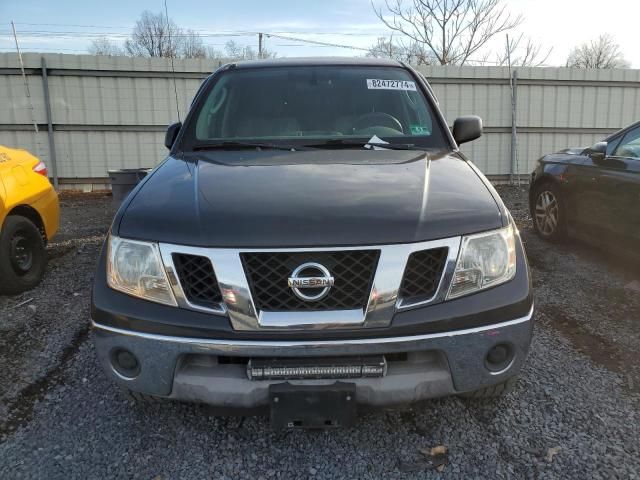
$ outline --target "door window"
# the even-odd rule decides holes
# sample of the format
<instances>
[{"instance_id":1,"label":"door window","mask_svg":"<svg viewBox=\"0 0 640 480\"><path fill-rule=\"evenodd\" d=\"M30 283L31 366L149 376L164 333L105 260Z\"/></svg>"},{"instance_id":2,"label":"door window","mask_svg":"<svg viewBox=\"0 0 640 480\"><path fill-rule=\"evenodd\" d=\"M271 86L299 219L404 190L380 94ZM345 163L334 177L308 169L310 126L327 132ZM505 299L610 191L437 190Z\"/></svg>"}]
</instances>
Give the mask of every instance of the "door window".
<instances>
[{"instance_id":1,"label":"door window","mask_svg":"<svg viewBox=\"0 0 640 480\"><path fill-rule=\"evenodd\" d=\"M640 159L640 127L637 127L627 132L613 152L613 156L622 157L626 157Z\"/></svg>"}]
</instances>

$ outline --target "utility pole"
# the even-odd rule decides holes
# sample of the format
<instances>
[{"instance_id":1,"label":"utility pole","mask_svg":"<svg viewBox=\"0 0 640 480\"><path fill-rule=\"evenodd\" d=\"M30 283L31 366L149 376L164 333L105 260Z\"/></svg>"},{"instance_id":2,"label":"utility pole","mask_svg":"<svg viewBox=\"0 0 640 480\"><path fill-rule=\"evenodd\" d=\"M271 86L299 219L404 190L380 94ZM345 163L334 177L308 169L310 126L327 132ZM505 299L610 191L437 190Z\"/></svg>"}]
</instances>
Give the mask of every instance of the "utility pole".
<instances>
[{"instance_id":1,"label":"utility pole","mask_svg":"<svg viewBox=\"0 0 640 480\"><path fill-rule=\"evenodd\" d=\"M42 149L36 115L30 91L29 84L25 71L22 53L20 49L14 22L12 20L11 23L14 39L19 61L22 77L24 83L25 93L28 103L32 123L34 130L34 143L37 157L41 158ZM55 165L55 151L50 151L50 157ZM57 169L54 164L53 166L56 173L56 188L57 186Z\"/></svg>"},{"instance_id":2,"label":"utility pole","mask_svg":"<svg viewBox=\"0 0 640 480\"><path fill-rule=\"evenodd\" d=\"M263 33L258 33L258 39L259 43L258 48L258 58L262 59L263 57Z\"/></svg>"},{"instance_id":3,"label":"utility pole","mask_svg":"<svg viewBox=\"0 0 640 480\"><path fill-rule=\"evenodd\" d=\"M12 28L15 44L19 60L21 71L25 89L25 93L30 107L31 116L34 129L37 135L39 131L38 126L36 119L28 82L25 72L23 60L21 51L19 45L16 32L15 25L13 21L11 21Z\"/></svg>"},{"instance_id":4,"label":"utility pole","mask_svg":"<svg viewBox=\"0 0 640 480\"><path fill-rule=\"evenodd\" d=\"M513 155L515 163L515 167L517 186L520 187L521 183L520 177L519 160L517 148L517 86L518 74L517 70L513 70L511 79L512 87L512 133Z\"/></svg>"},{"instance_id":5,"label":"utility pole","mask_svg":"<svg viewBox=\"0 0 640 480\"><path fill-rule=\"evenodd\" d=\"M512 122L511 129L511 157L510 180L510 184L514 185L514 179L517 174L517 185L520 186L520 181L519 168L517 156L517 70L512 71L511 58L511 46L508 34L506 36L507 59L509 72L509 77L511 96L511 117Z\"/></svg>"},{"instance_id":6,"label":"utility pole","mask_svg":"<svg viewBox=\"0 0 640 480\"><path fill-rule=\"evenodd\" d=\"M168 15L167 0L164 0L165 14L167 25L168 40L169 42L170 58L173 80L174 91L178 121L181 122L180 113L179 103L177 91L177 85L175 71L174 63L174 59L175 53L172 48L171 29L170 20Z\"/></svg>"},{"instance_id":7,"label":"utility pole","mask_svg":"<svg viewBox=\"0 0 640 480\"><path fill-rule=\"evenodd\" d=\"M48 72L45 58L44 55L41 59L41 65L42 79L44 98L45 110L47 121L47 128L49 144L49 148L51 163L54 188L57 190L59 186L56 151L54 138L53 121L51 106L48 78Z\"/></svg>"}]
</instances>

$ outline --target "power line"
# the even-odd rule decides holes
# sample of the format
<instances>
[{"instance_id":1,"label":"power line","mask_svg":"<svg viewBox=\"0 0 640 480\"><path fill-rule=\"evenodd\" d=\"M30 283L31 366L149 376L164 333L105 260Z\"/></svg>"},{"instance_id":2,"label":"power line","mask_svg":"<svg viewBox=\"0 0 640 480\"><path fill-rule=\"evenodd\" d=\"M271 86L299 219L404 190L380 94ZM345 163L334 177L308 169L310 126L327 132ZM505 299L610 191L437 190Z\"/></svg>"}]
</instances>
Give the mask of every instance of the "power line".
<instances>
[{"instance_id":1,"label":"power line","mask_svg":"<svg viewBox=\"0 0 640 480\"><path fill-rule=\"evenodd\" d=\"M329 35L352 36L373 36L378 37L382 36L386 36L390 33L388 32L367 33L363 32L325 32L327 31L319 32L297 31L275 31L272 33L279 34L307 35Z\"/></svg>"},{"instance_id":2,"label":"power line","mask_svg":"<svg viewBox=\"0 0 640 480\"><path fill-rule=\"evenodd\" d=\"M376 37L388 35L388 33L340 32L278 31L268 32L264 31L265 36L293 42L273 45L279 47L340 48L359 51L369 51L369 48L340 43L320 41L307 38L303 38L299 36L320 36L324 35ZM83 38L89 40L105 36L117 40L129 38L131 32L87 32L43 30L20 31L24 43L25 37L38 38L56 38L64 40ZM203 38L252 37L259 35L258 31L235 30L220 31L200 30L192 30ZM53 23L20 23L16 25L63 27L117 29L134 28L123 26L88 25ZM64 48L34 47L22 47L26 50L83 52L86 50ZM500 66L502 62L469 59L466 64L473 65L493 65ZM204 43L205 46L225 46L225 43ZM5 35L10 38L11 32L0 31L0 36ZM186 33L182 34L172 34L173 38L190 35ZM246 44L238 46L245 48L254 45Z\"/></svg>"},{"instance_id":3,"label":"power line","mask_svg":"<svg viewBox=\"0 0 640 480\"><path fill-rule=\"evenodd\" d=\"M102 36L115 37L124 39L129 37L129 34L118 33L60 32L42 32L21 32L22 36L26 36L41 38L76 39L80 37L88 39L98 38ZM326 42L304 38L296 37L264 32L265 36L311 45L365 51L369 50L368 48L331 42ZM199 34L200 37L208 38L211 37L246 37L259 35L259 32L245 32ZM186 36L189 34L179 34L172 37Z\"/></svg>"},{"instance_id":4,"label":"power line","mask_svg":"<svg viewBox=\"0 0 640 480\"><path fill-rule=\"evenodd\" d=\"M357 36L384 36L388 35L388 31L370 32L370 33L358 31L354 32L336 31L311 31L290 30L286 31L272 31L275 34L311 35L334 35ZM90 25L56 23L38 23L16 22L16 25L41 26L63 27L86 28L95 28L116 29L120 28L125 29L133 29L135 25L122 26ZM204 33L209 32L209 30L201 29L194 29L192 30L198 33ZM235 31L228 31L229 33L246 32L244 31L233 30ZM251 32L254 34L257 32Z\"/></svg>"},{"instance_id":5,"label":"power line","mask_svg":"<svg viewBox=\"0 0 640 480\"><path fill-rule=\"evenodd\" d=\"M270 33L271 34L265 34L269 37L277 38L287 40L315 45L325 46L329 47L342 48L365 51L369 51L368 48L352 46L353 45L345 45L333 43L316 41L312 40L304 39L293 37L274 34Z\"/></svg>"},{"instance_id":6,"label":"power line","mask_svg":"<svg viewBox=\"0 0 640 480\"><path fill-rule=\"evenodd\" d=\"M333 48L333 47L326 45L319 45L299 44L274 44L275 47L295 47L316 48Z\"/></svg>"},{"instance_id":7,"label":"power line","mask_svg":"<svg viewBox=\"0 0 640 480\"><path fill-rule=\"evenodd\" d=\"M84 25L72 24L50 23L35 23L19 22L15 22L16 25L40 26L65 26L83 28L133 28L133 25L129 26L115 26L93 25Z\"/></svg>"},{"instance_id":8,"label":"power line","mask_svg":"<svg viewBox=\"0 0 640 480\"><path fill-rule=\"evenodd\" d=\"M127 38L131 36L131 32L85 32L63 31L21 31L21 35L25 35L34 37L53 38L73 38L84 37L89 38L102 36ZM257 32L219 32L217 33L198 33L198 36L203 37L218 37L241 36L253 36L257 34ZM178 34L174 33L173 37L185 37L190 36L190 33L184 33ZM11 32L6 32L0 31L0 35L5 35L9 36Z\"/></svg>"},{"instance_id":9,"label":"power line","mask_svg":"<svg viewBox=\"0 0 640 480\"><path fill-rule=\"evenodd\" d=\"M87 48L83 49L45 47L29 47L21 46L21 50L24 51L38 52L41 51L51 51L55 52L62 51L72 52L87 53ZM226 43L203 43L204 46L217 46L221 47L226 46ZM16 48L0 48L0 52L14 52ZM241 48L253 47L253 44L247 44L244 43L236 45ZM307 46L305 45L276 45L279 46ZM307 47L313 47L312 45Z\"/></svg>"},{"instance_id":10,"label":"power line","mask_svg":"<svg viewBox=\"0 0 640 480\"><path fill-rule=\"evenodd\" d=\"M76 49L58 48L36 47L27 47L21 46L21 50L25 52L30 52L51 51L55 52L64 51L72 52L87 53L87 49ZM0 52L12 52L16 49L2 48Z\"/></svg>"},{"instance_id":11,"label":"power line","mask_svg":"<svg viewBox=\"0 0 640 480\"><path fill-rule=\"evenodd\" d=\"M32 30L33 31L21 31L21 35L33 37L52 38L76 38L80 37L89 38L105 36L112 38L127 38L132 34L129 32L89 32ZM216 37L232 37L255 36L261 32L232 31L224 32L200 32L194 31L198 36L203 38ZM320 35L349 36L349 34L337 33L329 33L289 32L293 34L311 36ZM262 32L266 35L277 36L285 36L278 32L270 32L272 33ZM173 34L174 37L186 37L192 35L189 33ZM10 35L10 32L0 31L0 35ZM369 37L378 37L378 34L368 34ZM311 41L309 39L304 40Z\"/></svg>"}]
</instances>

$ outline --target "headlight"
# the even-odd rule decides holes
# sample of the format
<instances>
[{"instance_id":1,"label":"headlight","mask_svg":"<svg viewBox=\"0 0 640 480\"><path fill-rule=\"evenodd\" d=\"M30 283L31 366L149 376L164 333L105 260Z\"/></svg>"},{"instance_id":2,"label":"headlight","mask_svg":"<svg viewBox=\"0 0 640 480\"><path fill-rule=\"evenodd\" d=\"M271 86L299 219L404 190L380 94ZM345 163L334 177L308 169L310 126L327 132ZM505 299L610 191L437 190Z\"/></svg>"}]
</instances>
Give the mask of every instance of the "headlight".
<instances>
[{"instance_id":1,"label":"headlight","mask_svg":"<svg viewBox=\"0 0 640 480\"><path fill-rule=\"evenodd\" d=\"M515 234L513 223L507 227L502 229L463 237L456 267L448 294L447 299L455 298L503 283L512 279L516 271Z\"/></svg>"},{"instance_id":2,"label":"headlight","mask_svg":"<svg viewBox=\"0 0 640 480\"><path fill-rule=\"evenodd\" d=\"M155 243L144 242L124 239L110 235L108 241L107 282L110 287L133 296L160 303L176 306L177 304L163 267L158 247Z\"/></svg>"}]
</instances>

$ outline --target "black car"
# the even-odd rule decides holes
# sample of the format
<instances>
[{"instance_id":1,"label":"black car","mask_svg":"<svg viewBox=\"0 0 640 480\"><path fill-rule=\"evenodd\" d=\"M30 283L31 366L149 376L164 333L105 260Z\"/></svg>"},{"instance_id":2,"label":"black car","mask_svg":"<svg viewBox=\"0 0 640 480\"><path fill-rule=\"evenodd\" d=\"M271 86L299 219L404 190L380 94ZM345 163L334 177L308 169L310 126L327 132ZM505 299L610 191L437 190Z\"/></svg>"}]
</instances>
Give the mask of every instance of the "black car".
<instances>
[{"instance_id":1,"label":"black car","mask_svg":"<svg viewBox=\"0 0 640 480\"><path fill-rule=\"evenodd\" d=\"M352 424L357 405L389 405L453 394L490 398L509 390L524 361L531 341L533 306L529 270L521 241L508 210L485 177L458 151L458 144L481 136L481 119L463 116L449 129L424 78L409 67L394 61L371 59L284 59L235 63L220 68L203 83L183 124L170 125L165 140L171 154L138 185L118 210L98 264L92 296L92 316L98 358L109 376L138 399L153 397L209 403L218 407L269 410L275 427L320 427Z\"/></svg>"},{"instance_id":2,"label":"black car","mask_svg":"<svg viewBox=\"0 0 640 480\"><path fill-rule=\"evenodd\" d=\"M558 240L571 233L593 243L615 245L617 249L624 249L637 255L640 242L640 121L617 132L588 148L569 149L541 157L531 177L530 196L530 208L535 230L541 237L551 240Z\"/></svg>"}]
</instances>

